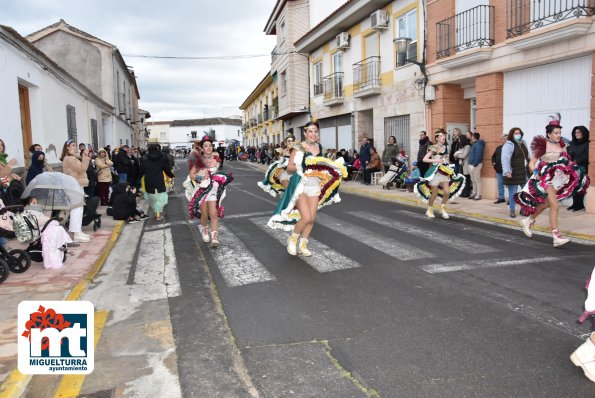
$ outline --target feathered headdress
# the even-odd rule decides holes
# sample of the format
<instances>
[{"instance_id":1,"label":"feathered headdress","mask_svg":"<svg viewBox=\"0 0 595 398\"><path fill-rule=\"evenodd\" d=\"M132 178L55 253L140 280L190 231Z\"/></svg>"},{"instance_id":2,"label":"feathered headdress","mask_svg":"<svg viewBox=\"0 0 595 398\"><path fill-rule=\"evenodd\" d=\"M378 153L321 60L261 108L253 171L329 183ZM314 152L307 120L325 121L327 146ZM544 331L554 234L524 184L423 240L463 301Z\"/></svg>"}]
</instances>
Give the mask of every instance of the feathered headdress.
<instances>
[{"instance_id":1,"label":"feathered headdress","mask_svg":"<svg viewBox=\"0 0 595 398\"><path fill-rule=\"evenodd\" d=\"M561 114L558 112L557 111L554 115L550 115L548 116L550 119L548 125L556 126L561 127L560 122L561 124Z\"/></svg>"}]
</instances>

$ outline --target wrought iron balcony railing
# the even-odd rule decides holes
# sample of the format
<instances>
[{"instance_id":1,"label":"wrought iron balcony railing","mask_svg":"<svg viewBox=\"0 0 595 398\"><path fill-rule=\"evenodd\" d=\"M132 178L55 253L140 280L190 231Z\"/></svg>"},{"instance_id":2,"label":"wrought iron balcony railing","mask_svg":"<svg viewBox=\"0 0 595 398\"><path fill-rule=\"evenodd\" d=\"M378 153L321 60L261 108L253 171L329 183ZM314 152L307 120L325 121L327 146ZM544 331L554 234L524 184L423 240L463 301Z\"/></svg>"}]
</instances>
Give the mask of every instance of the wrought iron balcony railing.
<instances>
[{"instance_id":1,"label":"wrought iron balcony railing","mask_svg":"<svg viewBox=\"0 0 595 398\"><path fill-rule=\"evenodd\" d=\"M595 11L595 1L591 0L507 0L507 38L519 36L531 31L554 23L573 18L585 17L594 15Z\"/></svg>"},{"instance_id":2,"label":"wrought iron balcony railing","mask_svg":"<svg viewBox=\"0 0 595 398\"><path fill-rule=\"evenodd\" d=\"M437 23L437 58L439 59L451 56L458 52L474 48L490 46L494 44L494 17L493 6L480 5L443 20Z\"/></svg>"},{"instance_id":3,"label":"wrought iron balcony railing","mask_svg":"<svg viewBox=\"0 0 595 398\"><path fill-rule=\"evenodd\" d=\"M353 76L354 92L360 91L367 88L375 86L380 86L380 56L373 56L354 64L353 65Z\"/></svg>"},{"instance_id":4,"label":"wrought iron balcony railing","mask_svg":"<svg viewBox=\"0 0 595 398\"><path fill-rule=\"evenodd\" d=\"M344 97L343 80L344 72L337 72L323 78L324 101L329 101L335 99Z\"/></svg>"}]
</instances>

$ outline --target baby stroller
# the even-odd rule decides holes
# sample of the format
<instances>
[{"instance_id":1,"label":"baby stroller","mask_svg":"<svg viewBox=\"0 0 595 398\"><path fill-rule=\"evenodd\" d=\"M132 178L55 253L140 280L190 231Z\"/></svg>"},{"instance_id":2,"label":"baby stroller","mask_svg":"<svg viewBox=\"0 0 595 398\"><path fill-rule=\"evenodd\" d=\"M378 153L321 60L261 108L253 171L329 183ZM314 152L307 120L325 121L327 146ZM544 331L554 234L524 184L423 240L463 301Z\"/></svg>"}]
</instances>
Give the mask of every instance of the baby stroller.
<instances>
[{"instance_id":1,"label":"baby stroller","mask_svg":"<svg viewBox=\"0 0 595 398\"><path fill-rule=\"evenodd\" d=\"M39 262L43 262L42 247L41 236L51 221L58 220L58 218L54 217L48 220L40 231L40 235L37 239L30 243L26 250L30 257L31 261ZM63 257L62 262L66 262L67 252L67 246L65 245L59 250L63 251Z\"/></svg>"},{"instance_id":2,"label":"baby stroller","mask_svg":"<svg viewBox=\"0 0 595 398\"><path fill-rule=\"evenodd\" d=\"M385 175L380 178L379 183L382 185L383 189L390 189L390 186L394 184L396 187L400 187L403 183L407 176L408 168L407 164L408 160L408 156L401 153L396 156L391 158L392 163L389 168Z\"/></svg>"},{"instance_id":3,"label":"baby stroller","mask_svg":"<svg viewBox=\"0 0 595 398\"><path fill-rule=\"evenodd\" d=\"M31 266L31 260L29 255L25 250L15 249L9 251L2 245L0 245L0 284L8 277L9 271L16 273L23 273ZM11 212L24 210L22 206L8 206L0 208L0 214L3 216L9 216ZM7 228L0 227L0 237L8 239L15 238L15 234L14 231Z\"/></svg>"}]
</instances>

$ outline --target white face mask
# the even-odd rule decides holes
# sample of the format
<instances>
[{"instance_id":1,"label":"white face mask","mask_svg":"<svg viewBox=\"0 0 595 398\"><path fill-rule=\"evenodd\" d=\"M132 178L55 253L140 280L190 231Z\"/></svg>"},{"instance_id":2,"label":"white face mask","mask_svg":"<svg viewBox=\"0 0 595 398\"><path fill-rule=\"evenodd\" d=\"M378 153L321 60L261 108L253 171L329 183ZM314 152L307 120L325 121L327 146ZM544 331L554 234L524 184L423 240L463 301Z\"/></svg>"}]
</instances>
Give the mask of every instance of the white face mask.
<instances>
[{"instance_id":1,"label":"white face mask","mask_svg":"<svg viewBox=\"0 0 595 398\"><path fill-rule=\"evenodd\" d=\"M520 134L515 134L514 137L515 141L520 141L522 139L522 135Z\"/></svg>"}]
</instances>

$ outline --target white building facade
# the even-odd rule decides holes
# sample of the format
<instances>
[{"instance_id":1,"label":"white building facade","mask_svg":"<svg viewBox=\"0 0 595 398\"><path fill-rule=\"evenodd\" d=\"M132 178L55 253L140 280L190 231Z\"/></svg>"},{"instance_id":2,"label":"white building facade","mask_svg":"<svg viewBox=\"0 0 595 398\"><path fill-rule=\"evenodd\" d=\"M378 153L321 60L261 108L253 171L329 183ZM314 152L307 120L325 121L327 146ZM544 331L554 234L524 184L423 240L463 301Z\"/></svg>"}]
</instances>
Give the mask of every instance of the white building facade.
<instances>
[{"instance_id":1,"label":"white building facade","mask_svg":"<svg viewBox=\"0 0 595 398\"><path fill-rule=\"evenodd\" d=\"M209 135L214 141L216 146L229 144L234 140L241 144L242 138L242 122L241 118L207 118L203 119L175 120L168 125L167 130L161 122L150 122L151 137L155 137L152 132L159 133L167 131L168 144L172 149L179 148L190 148L193 142L202 139L205 135Z\"/></svg>"},{"instance_id":2,"label":"white building facade","mask_svg":"<svg viewBox=\"0 0 595 398\"><path fill-rule=\"evenodd\" d=\"M6 144L9 157L18 160L18 167L26 166L30 158L29 147L33 144L40 144L44 149L49 163L54 164L59 163L59 159L64 143L74 135L79 142L90 143L97 147L102 145L99 139L98 128L104 114L111 112L111 106L105 102L12 29L5 26L0 26L0 70L0 119L4 124L1 137Z\"/></svg>"}]
</instances>

